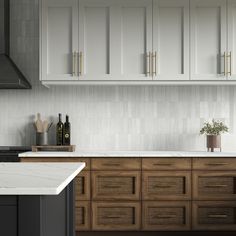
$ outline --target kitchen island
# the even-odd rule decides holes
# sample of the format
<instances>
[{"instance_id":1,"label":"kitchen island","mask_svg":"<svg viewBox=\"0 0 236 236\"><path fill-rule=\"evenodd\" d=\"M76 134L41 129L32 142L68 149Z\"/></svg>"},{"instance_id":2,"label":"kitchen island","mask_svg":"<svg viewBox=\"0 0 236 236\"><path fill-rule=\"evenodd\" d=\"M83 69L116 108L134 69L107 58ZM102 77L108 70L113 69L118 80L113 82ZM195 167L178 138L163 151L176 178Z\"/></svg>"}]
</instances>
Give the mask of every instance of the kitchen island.
<instances>
[{"instance_id":1,"label":"kitchen island","mask_svg":"<svg viewBox=\"0 0 236 236\"><path fill-rule=\"evenodd\" d=\"M85 163L0 163L0 235L9 236L71 236L75 235L74 224L74 193L73 180L81 171L85 167Z\"/></svg>"}]
</instances>

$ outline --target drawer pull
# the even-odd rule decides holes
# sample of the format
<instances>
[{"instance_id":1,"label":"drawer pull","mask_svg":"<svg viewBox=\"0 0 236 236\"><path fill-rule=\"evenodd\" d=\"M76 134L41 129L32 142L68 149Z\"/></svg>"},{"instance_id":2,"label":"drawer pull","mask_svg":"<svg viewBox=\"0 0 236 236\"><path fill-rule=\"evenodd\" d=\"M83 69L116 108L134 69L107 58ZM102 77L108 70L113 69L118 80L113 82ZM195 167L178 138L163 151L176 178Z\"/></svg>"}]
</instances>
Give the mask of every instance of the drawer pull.
<instances>
[{"instance_id":1,"label":"drawer pull","mask_svg":"<svg viewBox=\"0 0 236 236\"><path fill-rule=\"evenodd\" d=\"M154 219L165 219L176 218L176 215L172 214L174 215L169 214L171 215L158 215L151 217Z\"/></svg>"},{"instance_id":2,"label":"drawer pull","mask_svg":"<svg viewBox=\"0 0 236 236\"><path fill-rule=\"evenodd\" d=\"M204 187L209 188L219 188L228 187L228 185L225 185L221 184L223 185L217 184L215 185L207 185Z\"/></svg>"},{"instance_id":3,"label":"drawer pull","mask_svg":"<svg viewBox=\"0 0 236 236\"><path fill-rule=\"evenodd\" d=\"M225 214L210 214L209 213L208 218L216 218L221 219L226 218L229 216Z\"/></svg>"},{"instance_id":4,"label":"drawer pull","mask_svg":"<svg viewBox=\"0 0 236 236\"><path fill-rule=\"evenodd\" d=\"M208 163L205 165L211 166L215 166L228 165L228 163L218 162L220 163Z\"/></svg>"},{"instance_id":5,"label":"drawer pull","mask_svg":"<svg viewBox=\"0 0 236 236\"><path fill-rule=\"evenodd\" d=\"M175 186L172 185L154 185L153 188L171 188Z\"/></svg>"},{"instance_id":6,"label":"drawer pull","mask_svg":"<svg viewBox=\"0 0 236 236\"><path fill-rule=\"evenodd\" d=\"M103 166L112 166L110 167L115 166L120 166L120 164L118 163L104 163Z\"/></svg>"},{"instance_id":7,"label":"drawer pull","mask_svg":"<svg viewBox=\"0 0 236 236\"><path fill-rule=\"evenodd\" d=\"M119 216L104 216L101 218L106 219L121 219L121 217Z\"/></svg>"},{"instance_id":8,"label":"drawer pull","mask_svg":"<svg viewBox=\"0 0 236 236\"><path fill-rule=\"evenodd\" d=\"M174 164L170 163L155 163L152 165L157 166L172 166Z\"/></svg>"},{"instance_id":9,"label":"drawer pull","mask_svg":"<svg viewBox=\"0 0 236 236\"><path fill-rule=\"evenodd\" d=\"M117 189L122 187L120 186L110 185L107 185L103 187L106 188L110 188Z\"/></svg>"}]
</instances>

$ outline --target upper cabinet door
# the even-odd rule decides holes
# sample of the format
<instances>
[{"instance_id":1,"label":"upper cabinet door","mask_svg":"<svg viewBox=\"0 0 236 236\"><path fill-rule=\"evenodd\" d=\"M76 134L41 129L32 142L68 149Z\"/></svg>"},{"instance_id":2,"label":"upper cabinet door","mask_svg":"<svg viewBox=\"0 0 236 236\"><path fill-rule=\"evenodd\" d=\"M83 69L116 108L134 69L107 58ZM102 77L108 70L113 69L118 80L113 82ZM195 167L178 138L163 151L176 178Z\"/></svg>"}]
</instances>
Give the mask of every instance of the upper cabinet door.
<instances>
[{"instance_id":1,"label":"upper cabinet door","mask_svg":"<svg viewBox=\"0 0 236 236\"><path fill-rule=\"evenodd\" d=\"M114 13L113 4L114 0L79 0L79 56L79 63L78 68L81 81L82 80L107 80L111 79L111 59L112 55L111 44L111 29L113 28L113 24L112 20Z\"/></svg>"},{"instance_id":2,"label":"upper cabinet door","mask_svg":"<svg viewBox=\"0 0 236 236\"><path fill-rule=\"evenodd\" d=\"M76 62L77 64L76 54L78 47L77 43L78 41L78 29L76 25L78 21L78 0L42 0L42 9L41 22L42 26L41 37L42 42L41 47L41 59L40 61L42 70L41 71L41 80L73 80L77 79Z\"/></svg>"},{"instance_id":3,"label":"upper cabinet door","mask_svg":"<svg viewBox=\"0 0 236 236\"><path fill-rule=\"evenodd\" d=\"M111 43L112 51L111 64L111 68L113 75L113 80L152 80L151 73L151 59L150 55L152 50L152 0L116 0L115 7L114 19L114 28L111 29L112 40Z\"/></svg>"},{"instance_id":4,"label":"upper cabinet door","mask_svg":"<svg viewBox=\"0 0 236 236\"><path fill-rule=\"evenodd\" d=\"M235 80L236 78L236 0L228 0L228 44L227 63L227 71L228 79L231 80Z\"/></svg>"},{"instance_id":5,"label":"upper cabinet door","mask_svg":"<svg viewBox=\"0 0 236 236\"><path fill-rule=\"evenodd\" d=\"M226 56L227 46L226 48L227 42L226 37L227 33L226 22L226 0L190 0L191 30L191 79L196 80L217 80L226 79L226 64L227 60Z\"/></svg>"},{"instance_id":6,"label":"upper cabinet door","mask_svg":"<svg viewBox=\"0 0 236 236\"><path fill-rule=\"evenodd\" d=\"M154 79L161 80L189 80L189 0L154 0L153 11L153 75Z\"/></svg>"}]
</instances>

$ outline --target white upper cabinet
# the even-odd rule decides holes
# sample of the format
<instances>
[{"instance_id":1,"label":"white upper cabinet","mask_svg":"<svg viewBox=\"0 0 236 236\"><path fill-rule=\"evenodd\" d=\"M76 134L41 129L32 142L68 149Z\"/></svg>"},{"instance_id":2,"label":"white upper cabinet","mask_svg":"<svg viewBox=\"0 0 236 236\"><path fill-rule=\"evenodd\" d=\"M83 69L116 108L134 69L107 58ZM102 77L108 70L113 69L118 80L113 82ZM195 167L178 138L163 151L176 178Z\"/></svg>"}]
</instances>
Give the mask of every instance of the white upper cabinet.
<instances>
[{"instance_id":1,"label":"white upper cabinet","mask_svg":"<svg viewBox=\"0 0 236 236\"><path fill-rule=\"evenodd\" d=\"M41 25L42 29L41 34L41 80L73 80L77 79L76 62L76 56L75 54L78 50L78 29L76 23L78 20L78 0L42 0L42 6Z\"/></svg>"},{"instance_id":2,"label":"white upper cabinet","mask_svg":"<svg viewBox=\"0 0 236 236\"><path fill-rule=\"evenodd\" d=\"M229 80L235 80L236 78L236 0L228 0L228 42L227 61L227 67L226 71Z\"/></svg>"},{"instance_id":3,"label":"white upper cabinet","mask_svg":"<svg viewBox=\"0 0 236 236\"><path fill-rule=\"evenodd\" d=\"M79 83L86 81L131 81L153 81L153 83L169 83L181 81L185 83L202 83L198 81L231 81L236 80L236 0L40 0L41 5L40 20L40 78L45 84L61 83L68 84L75 80Z\"/></svg>"},{"instance_id":4,"label":"white upper cabinet","mask_svg":"<svg viewBox=\"0 0 236 236\"><path fill-rule=\"evenodd\" d=\"M151 58L147 56L152 50L152 0L117 0L115 6L115 12L114 16L115 26L111 31L111 35L113 35L112 42L113 53L112 62L113 62L112 66L113 80L152 80L151 71Z\"/></svg>"},{"instance_id":5,"label":"white upper cabinet","mask_svg":"<svg viewBox=\"0 0 236 236\"><path fill-rule=\"evenodd\" d=\"M112 5L114 1L110 0L79 0L79 7L79 48L78 57L79 63L78 67L79 73L79 79L84 80L107 80L111 79L111 56L112 58L111 42L112 38L111 37L110 31L114 26L114 21L112 21L114 10Z\"/></svg>"},{"instance_id":6,"label":"white upper cabinet","mask_svg":"<svg viewBox=\"0 0 236 236\"><path fill-rule=\"evenodd\" d=\"M196 80L225 80L227 76L226 66L227 62L226 58L227 52L227 26L226 7L227 3L226 0L191 0L190 4L191 27L190 25L191 33L191 79Z\"/></svg>"},{"instance_id":7,"label":"white upper cabinet","mask_svg":"<svg viewBox=\"0 0 236 236\"><path fill-rule=\"evenodd\" d=\"M153 11L153 56L152 54L153 62L153 73L154 79L161 80L189 80L189 0L154 0Z\"/></svg>"}]
</instances>

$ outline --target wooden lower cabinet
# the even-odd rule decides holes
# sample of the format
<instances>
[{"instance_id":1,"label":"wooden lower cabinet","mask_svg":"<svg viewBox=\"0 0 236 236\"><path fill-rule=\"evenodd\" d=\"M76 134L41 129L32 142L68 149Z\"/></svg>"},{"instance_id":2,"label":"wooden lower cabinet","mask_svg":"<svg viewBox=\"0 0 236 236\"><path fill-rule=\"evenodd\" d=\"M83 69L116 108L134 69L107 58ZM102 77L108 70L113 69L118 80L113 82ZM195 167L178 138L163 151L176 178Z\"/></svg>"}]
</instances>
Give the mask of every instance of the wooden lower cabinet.
<instances>
[{"instance_id":1,"label":"wooden lower cabinet","mask_svg":"<svg viewBox=\"0 0 236 236\"><path fill-rule=\"evenodd\" d=\"M89 201L76 201L75 206L75 223L76 231L87 231L91 229L90 214L91 216L91 202Z\"/></svg>"},{"instance_id":2,"label":"wooden lower cabinet","mask_svg":"<svg viewBox=\"0 0 236 236\"><path fill-rule=\"evenodd\" d=\"M76 201L86 200L90 200L90 192L91 194L90 185L90 171L83 171L76 177L75 182L75 190L76 194L75 197Z\"/></svg>"},{"instance_id":3,"label":"wooden lower cabinet","mask_svg":"<svg viewBox=\"0 0 236 236\"><path fill-rule=\"evenodd\" d=\"M236 202L234 201L194 201L193 204L193 213L192 218L193 226L193 230L207 230L220 231L218 230L227 231L236 230Z\"/></svg>"},{"instance_id":4,"label":"wooden lower cabinet","mask_svg":"<svg viewBox=\"0 0 236 236\"><path fill-rule=\"evenodd\" d=\"M186 231L224 231L236 231L236 158L121 158L117 157L111 158L62 158L56 157L45 158L28 157L22 158L22 162L86 162L86 167L77 177L75 182L76 202L75 214L76 218L75 222L77 231Z\"/></svg>"},{"instance_id":5,"label":"wooden lower cabinet","mask_svg":"<svg viewBox=\"0 0 236 236\"><path fill-rule=\"evenodd\" d=\"M193 196L194 200L236 200L236 171L194 171L193 174Z\"/></svg>"},{"instance_id":6,"label":"wooden lower cabinet","mask_svg":"<svg viewBox=\"0 0 236 236\"><path fill-rule=\"evenodd\" d=\"M191 198L191 172L189 171L143 171L142 174L142 196L143 200L190 200Z\"/></svg>"},{"instance_id":7,"label":"wooden lower cabinet","mask_svg":"<svg viewBox=\"0 0 236 236\"><path fill-rule=\"evenodd\" d=\"M141 206L140 202L92 202L92 229L95 230L102 230L100 231L108 230L129 231L129 230L133 231L142 229L141 228Z\"/></svg>"},{"instance_id":8,"label":"wooden lower cabinet","mask_svg":"<svg viewBox=\"0 0 236 236\"><path fill-rule=\"evenodd\" d=\"M192 229L190 224L191 218L191 202L187 201L175 201L171 202L169 201L144 201L142 204L142 226L143 230L164 231L172 231L170 230L176 231L178 230L183 231Z\"/></svg>"},{"instance_id":9,"label":"wooden lower cabinet","mask_svg":"<svg viewBox=\"0 0 236 236\"><path fill-rule=\"evenodd\" d=\"M140 200L141 194L141 172L137 171L92 171L92 184L91 182L92 190L92 199L95 200Z\"/></svg>"}]
</instances>

